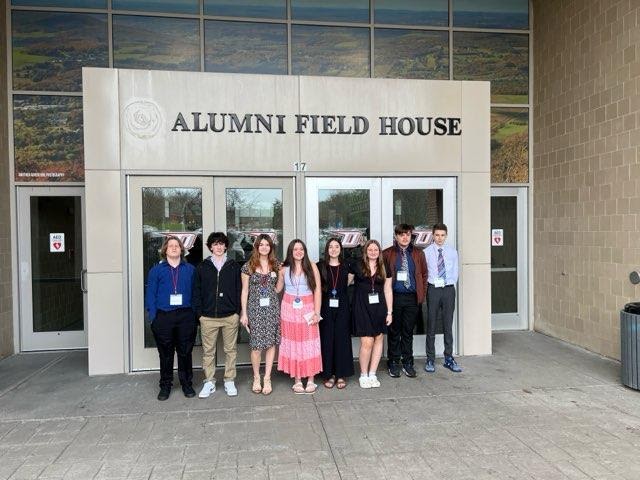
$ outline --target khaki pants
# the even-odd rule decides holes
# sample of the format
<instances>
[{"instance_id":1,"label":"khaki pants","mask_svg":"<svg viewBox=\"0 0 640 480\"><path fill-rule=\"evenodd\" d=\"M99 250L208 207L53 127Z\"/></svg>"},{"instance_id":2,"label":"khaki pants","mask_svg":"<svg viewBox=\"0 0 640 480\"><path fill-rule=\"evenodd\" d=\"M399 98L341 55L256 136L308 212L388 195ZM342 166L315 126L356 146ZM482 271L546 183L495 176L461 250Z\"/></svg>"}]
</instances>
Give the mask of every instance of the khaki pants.
<instances>
[{"instance_id":1,"label":"khaki pants","mask_svg":"<svg viewBox=\"0 0 640 480\"><path fill-rule=\"evenodd\" d=\"M201 316L199 320L200 322L203 353L202 365L205 373L205 380L214 382L216 345L219 331L222 330L223 346L225 354L225 369L224 380L229 381L234 380L236 375L237 340L239 324L239 314L234 314L228 317L214 318Z\"/></svg>"}]
</instances>

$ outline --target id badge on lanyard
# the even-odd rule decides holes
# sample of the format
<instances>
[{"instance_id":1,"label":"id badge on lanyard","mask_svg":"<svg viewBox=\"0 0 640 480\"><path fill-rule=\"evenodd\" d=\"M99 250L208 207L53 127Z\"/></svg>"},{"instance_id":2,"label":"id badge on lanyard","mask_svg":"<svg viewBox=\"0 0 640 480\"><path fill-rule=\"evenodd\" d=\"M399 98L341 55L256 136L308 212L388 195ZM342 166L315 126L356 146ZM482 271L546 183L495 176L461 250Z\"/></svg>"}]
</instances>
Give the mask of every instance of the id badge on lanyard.
<instances>
[{"instance_id":1,"label":"id badge on lanyard","mask_svg":"<svg viewBox=\"0 0 640 480\"><path fill-rule=\"evenodd\" d=\"M181 306L183 303L182 298L182 294L170 294L170 300L169 304L172 306Z\"/></svg>"},{"instance_id":2,"label":"id badge on lanyard","mask_svg":"<svg viewBox=\"0 0 640 480\"><path fill-rule=\"evenodd\" d=\"M445 282L444 278L436 278L434 281L434 286L437 288L444 288L445 286Z\"/></svg>"},{"instance_id":3,"label":"id badge on lanyard","mask_svg":"<svg viewBox=\"0 0 640 480\"><path fill-rule=\"evenodd\" d=\"M329 301L329 307L332 308L338 308L339 306L339 299L337 298L330 298Z\"/></svg>"},{"instance_id":4,"label":"id badge on lanyard","mask_svg":"<svg viewBox=\"0 0 640 480\"><path fill-rule=\"evenodd\" d=\"M396 277L397 281L402 282L404 282L408 280L408 273L406 270L402 270L397 272L397 276Z\"/></svg>"},{"instance_id":5,"label":"id badge on lanyard","mask_svg":"<svg viewBox=\"0 0 640 480\"><path fill-rule=\"evenodd\" d=\"M296 297L293 302L292 305L293 305L293 309L301 309L303 308L303 304L302 300L298 297Z\"/></svg>"},{"instance_id":6,"label":"id badge on lanyard","mask_svg":"<svg viewBox=\"0 0 640 480\"><path fill-rule=\"evenodd\" d=\"M261 307L266 307L270 306L270 298L268 297L261 297L259 301L260 308Z\"/></svg>"},{"instance_id":7,"label":"id badge on lanyard","mask_svg":"<svg viewBox=\"0 0 640 480\"><path fill-rule=\"evenodd\" d=\"M183 306L183 297L181 293L177 293L177 289L179 277L179 270L180 264L175 269L170 266L170 271L173 290L173 294L170 294L169 302L170 306Z\"/></svg>"},{"instance_id":8,"label":"id badge on lanyard","mask_svg":"<svg viewBox=\"0 0 640 480\"><path fill-rule=\"evenodd\" d=\"M379 296L377 292L373 292L368 294L369 304L378 304L379 302Z\"/></svg>"}]
</instances>

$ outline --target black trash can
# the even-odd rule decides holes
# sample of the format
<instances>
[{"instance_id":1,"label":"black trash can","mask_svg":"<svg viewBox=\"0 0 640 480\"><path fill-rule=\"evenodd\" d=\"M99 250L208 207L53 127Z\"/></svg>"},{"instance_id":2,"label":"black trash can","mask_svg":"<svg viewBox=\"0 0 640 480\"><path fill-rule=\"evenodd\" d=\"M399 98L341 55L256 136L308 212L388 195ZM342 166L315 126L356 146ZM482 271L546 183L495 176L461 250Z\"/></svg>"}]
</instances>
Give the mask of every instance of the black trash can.
<instances>
[{"instance_id":1,"label":"black trash can","mask_svg":"<svg viewBox=\"0 0 640 480\"><path fill-rule=\"evenodd\" d=\"M620 315L621 351L622 383L631 388L638 390L640 389L640 301L626 304Z\"/></svg>"}]
</instances>

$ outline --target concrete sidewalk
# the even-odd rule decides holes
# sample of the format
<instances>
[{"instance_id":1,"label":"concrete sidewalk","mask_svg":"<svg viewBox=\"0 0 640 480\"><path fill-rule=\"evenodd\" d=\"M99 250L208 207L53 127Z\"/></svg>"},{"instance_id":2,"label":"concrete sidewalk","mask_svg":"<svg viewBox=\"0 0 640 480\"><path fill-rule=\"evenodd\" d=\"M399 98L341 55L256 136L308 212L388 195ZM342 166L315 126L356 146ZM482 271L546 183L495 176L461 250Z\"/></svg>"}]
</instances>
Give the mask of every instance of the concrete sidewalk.
<instances>
[{"instance_id":1,"label":"concrete sidewalk","mask_svg":"<svg viewBox=\"0 0 640 480\"><path fill-rule=\"evenodd\" d=\"M86 352L23 354L0 361L0 478L23 479L360 479L634 479L640 479L640 393L619 385L619 364L539 334L526 332L494 334L494 356L458 358L465 372L456 375L438 365L435 375L421 371L417 379L392 379L380 370L381 389L360 390L354 377L344 391L321 387L315 395L295 396L290 390L291 381L281 375L274 376L274 393L267 397L250 393L250 369L239 369L239 397L227 398L221 388L208 400L186 399L175 386L169 401L157 402L157 374L146 374L88 377Z\"/></svg>"}]
</instances>

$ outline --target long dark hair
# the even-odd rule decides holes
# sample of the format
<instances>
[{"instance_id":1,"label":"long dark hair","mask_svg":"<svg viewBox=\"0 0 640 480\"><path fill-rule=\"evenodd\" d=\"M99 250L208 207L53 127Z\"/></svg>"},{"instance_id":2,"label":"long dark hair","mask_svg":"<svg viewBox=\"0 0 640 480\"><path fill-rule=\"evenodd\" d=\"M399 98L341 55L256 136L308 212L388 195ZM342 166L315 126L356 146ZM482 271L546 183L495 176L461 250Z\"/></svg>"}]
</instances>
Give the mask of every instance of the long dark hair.
<instances>
[{"instance_id":1,"label":"long dark hair","mask_svg":"<svg viewBox=\"0 0 640 480\"><path fill-rule=\"evenodd\" d=\"M292 280L293 274L292 268L295 263L293 256L293 250L296 244L298 243L302 245L304 252L304 256L301 263L302 269L306 279L307 285L311 291L315 291L316 283L312 265L309 259L306 245L301 239L294 239L289 244L287 250L286 257L283 263L283 266L290 267L290 277Z\"/></svg>"},{"instance_id":2,"label":"long dark hair","mask_svg":"<svg viewBox=\"0 0 640 480\"><path fill-rule=\"evenodd\" d=\"M379 241L371 239L366 242L362 249L363 252L362 263L363 272L367 278L372 276L369 266L369 260L367 254L367 250L369 246L373 244L376 245L379 251L379 255L377 259L376 271L376 275L380 280L385 281L386 279L386 271L383 259L382 251Z\"/></svg>"},{"instance_id":3,"label":"long dark hair","mask_svg":"<svg viewBox=\"0 0 640 480\"><path fill-rule=\"evenodd\" d=\"M253 245L253 249L249 261L249 272L251 273L255 272L260 264L260 254L258 248L262 240L266 240L270 247L270 251L268 255L268 259L271 270L277 272L278 270L277 259L275 255L275 247L274 243L272 239L269 235L265 234L261 234L256 237Z\"/></svg>"},{"instance_id":4,"label":"long dark hair","mask_svg":"<svg viewBox=\"0 0 640 480\"><path fill-rule=\"evenodd\" d=\"M332 237L327 240L325 245L324 252L324 259L319 263L321 264L319 269L321 280L322 290L326 292L328 291L329 275L329 271L330 267L329 262L329 247L332 242L336 242L340 248L340 252L338 258L340 264L342 265L344 262L344 253L342 245L340 240L336 237Z\"/></svg>"}]
</instances>

